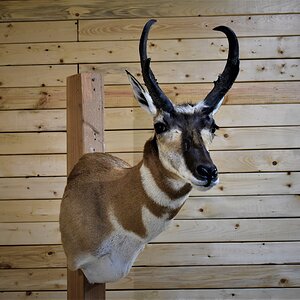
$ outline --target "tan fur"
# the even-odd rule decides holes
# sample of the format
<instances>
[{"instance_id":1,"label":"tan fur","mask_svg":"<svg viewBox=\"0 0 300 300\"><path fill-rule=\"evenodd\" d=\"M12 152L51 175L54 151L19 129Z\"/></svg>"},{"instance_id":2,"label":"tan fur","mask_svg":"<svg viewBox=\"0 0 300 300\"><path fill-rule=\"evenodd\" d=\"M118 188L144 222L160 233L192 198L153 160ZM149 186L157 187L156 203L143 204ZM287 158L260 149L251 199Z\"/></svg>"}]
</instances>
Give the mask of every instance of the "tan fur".
<instances>
[{"instance_id":1,"label":"tan fur","mask_svg":"<svg viewBox=\"0 0 300 300\"><path fill-rule=\"evenodd\" d=\"M163 167L156 152L152 149L150 140L145 144L144 160L136 166L132 167L120 159L104 153L97 153L85 154L76 165L69 176L61 206L60 221L60 226L63 245L68 258L68 264L72 269L76 268L76 261L79 256L88 253L96 253L104 240L111 235L114 229L110 221L110 213L114 216L124 229L133 233L143 239L147 239L148 232L142 218L142 208L145 207L154 215L160 218L166 214L168 215L166 221L172 219L179 212L180 207L174 209L162 206L150 199L145 192L142 185L140 172L139 170L143 162L151 171L158 186L172 199L176 199L189 193L191 189L191 184L186 184L179 191L172 189L168 182L170 180L176 180L177 176L171 173Z\"/></svg>"}]
</instances>

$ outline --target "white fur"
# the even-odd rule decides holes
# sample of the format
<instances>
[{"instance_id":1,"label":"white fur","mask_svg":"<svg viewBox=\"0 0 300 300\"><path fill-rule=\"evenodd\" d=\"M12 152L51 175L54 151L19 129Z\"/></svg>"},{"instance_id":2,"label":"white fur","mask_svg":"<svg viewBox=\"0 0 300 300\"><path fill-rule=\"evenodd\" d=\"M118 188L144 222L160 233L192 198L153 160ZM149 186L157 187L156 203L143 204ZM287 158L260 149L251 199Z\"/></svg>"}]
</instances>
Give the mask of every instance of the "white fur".
<instances>
[{"instance_id":1,"label":"white fur","mask_svg":"<svg viewBox=\"0 0 300 300\"><path fill-rule=\"evenodd\" d=\"M162 217L158 217L151 213L151 212L148 208L144 206L142 209L142 216L143 222L147 230L147 237L145 243L147 243L151 240L153 239L163 231L164 231L166 227L170 222L168 219L169 215L165 213Z\"/></svg>"},{"instance_id":2,"label":"white fur","mask_svg":"<svg viewBox=\"0 0 300 300\"><path fill-rule=\"evenodd\" d=\"M110 213L110 220L114 228L114 230L108 238L102 242L95 254L82 255L78 260L77 268L81 268L90 283L99 283L116 281L127 275L138 255L144 248L147 241L134 233L124 229L114 216Z\"/></svg>"},{"instance_id":3,"label":"white fur","mask_svg":"<svg viewBox=\"0 0 300 300\"><path fill-rule=\"evenodd\" d=\"M170 199L167 194L158 187L154 179L150 170L143 164L141 167L140 171L142 180L143 187L145 191L149 198L151 198L153 201L162 206L169 207L172 209L175 209L181 206L187 198L188 194L175 200ZM169 183L175 185L174 181Z\"/></svg>"},{"instance_id":4,"label":"white fur","mask_svg":"<svg viewBox=\"0 0 300 300\"><path fill-rule=\"evenodd\" d=\"M204 141L205 146L207 150L208 152L209 150L208 146L211 144L213 137L213 136L210 130L206 129L202 129L200 133L201 133L202 140Z\"/></svg>"},{"instance_id":5,"label":"white fur","mask_svg":"<svg viewBox=\"0 0 300 300\"><path fill-rule=\"evenodd\" d=\"M205 104L205 101L203 101L199 102L195 107L195 110L200 110L204 108L209 107L209 106ZM224 96L218 103L217 105L212 112L211 115L214 116L217 112L222 104L224 100Z\"/></svg>"},{"instance_id":6,"label":"white fur","mask_svg":"<svg viewBox=\"0 0 300 300\"><path fill-rule=\"evenodd\" d=\"M175 106L175 111L179 113L190 114L191 114L191 115L195 113L195 110L196 106L192 106L188 104L187 105L177 106Z\"/></svg>"}]
</instances>

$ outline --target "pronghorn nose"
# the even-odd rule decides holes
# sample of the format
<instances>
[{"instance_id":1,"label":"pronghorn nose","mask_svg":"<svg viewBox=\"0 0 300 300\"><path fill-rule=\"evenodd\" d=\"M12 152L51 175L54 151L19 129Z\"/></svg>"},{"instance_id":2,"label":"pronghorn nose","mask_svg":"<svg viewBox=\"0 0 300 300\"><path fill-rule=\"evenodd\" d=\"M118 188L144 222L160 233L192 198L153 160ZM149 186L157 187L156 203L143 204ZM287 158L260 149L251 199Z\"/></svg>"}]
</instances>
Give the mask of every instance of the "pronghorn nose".
<instances>
[{"instance_id":1,"label":"pronghorn nose","mask_svg":"<svg viewBox=\"0 0 300 300\"><path fill-rule=\"evenodd\" d=\"M195 169L197 170L197 174L204 179L208 181L209 184L210 182L218 177L218 173L217 169L214 165L212 166L208 166L200 165Z\"/></svg>"}]
</instances>

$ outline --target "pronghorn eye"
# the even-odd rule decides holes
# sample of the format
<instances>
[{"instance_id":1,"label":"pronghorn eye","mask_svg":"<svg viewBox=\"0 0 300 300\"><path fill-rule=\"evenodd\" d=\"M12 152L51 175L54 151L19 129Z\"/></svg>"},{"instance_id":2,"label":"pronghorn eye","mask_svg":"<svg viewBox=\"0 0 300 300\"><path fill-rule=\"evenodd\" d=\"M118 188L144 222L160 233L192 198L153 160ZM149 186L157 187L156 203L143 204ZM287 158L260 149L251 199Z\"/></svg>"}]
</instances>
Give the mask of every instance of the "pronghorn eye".
<instances>
[{"instance_id":1,"label":"pronghorn eye","mask_svg":"<svg viewBox=\"0 0 300 300\"><path fill-rule=\"evenodd\" d=\"M155 124L154 123L154 127L156 134L160 134L168 130L167 129L167 128L165 124L160 122L159 122Z\"/></svg>"}]
</instances>

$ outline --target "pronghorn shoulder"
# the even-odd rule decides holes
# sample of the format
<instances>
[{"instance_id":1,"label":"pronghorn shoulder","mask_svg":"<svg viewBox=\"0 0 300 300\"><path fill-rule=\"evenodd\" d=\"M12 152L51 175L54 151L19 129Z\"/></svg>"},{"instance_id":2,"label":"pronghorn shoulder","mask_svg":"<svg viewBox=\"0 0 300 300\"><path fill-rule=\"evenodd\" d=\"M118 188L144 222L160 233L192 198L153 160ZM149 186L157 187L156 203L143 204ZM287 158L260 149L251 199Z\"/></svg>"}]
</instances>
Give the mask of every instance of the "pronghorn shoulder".
<instances>
[{"instance_id":1,"label":"pronghorn shoulder","mask_svg":"<svg viewBox=\"0 0 300 300\"><path fill-rule=\"evenodd\" d=\"M83 155L74 167L71 172L68 178L68 182L76 178L85 176L86 177L95 176L99 176L103 175L108 176L110 175L115 176L121 172L125 169L132 168L129 164L119 158L106 153L100 153L97 152L93 153L88 153Z\"/></svg>"}]
</instances>

